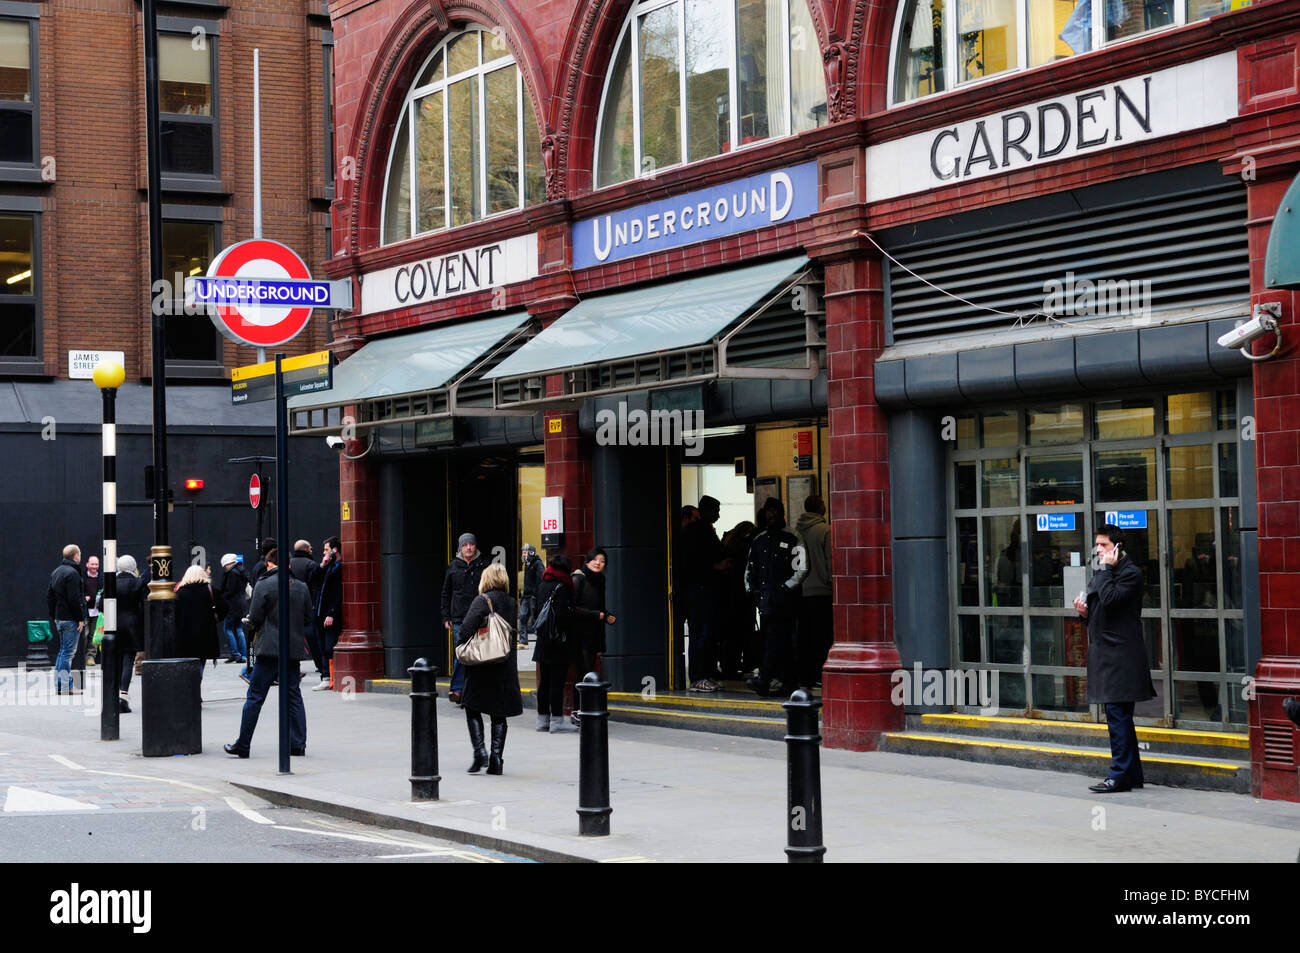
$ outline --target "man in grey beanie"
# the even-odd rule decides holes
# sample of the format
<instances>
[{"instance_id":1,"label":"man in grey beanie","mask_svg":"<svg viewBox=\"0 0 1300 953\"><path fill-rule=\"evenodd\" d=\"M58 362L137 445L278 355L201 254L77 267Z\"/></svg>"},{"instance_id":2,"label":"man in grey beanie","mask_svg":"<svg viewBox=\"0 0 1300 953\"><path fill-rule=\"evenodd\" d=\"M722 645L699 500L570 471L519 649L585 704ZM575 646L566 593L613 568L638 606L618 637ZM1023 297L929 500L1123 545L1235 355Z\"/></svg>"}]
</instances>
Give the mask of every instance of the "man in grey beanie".
<instances>
[{"instance_id":1,"label":"man in grey beanie","mask_svg":"<svg viewBox=\"0 0 1300 953\"><path fill-rule=\"evenodd\" d=\"M441 619L454 647L457 640L461 623L470 605L478 594L478 584L483 571L489 563L486 557L478 551L476 537L468 531L459 537L457 555L449 564L444 576L441 599ZM460 705L464 679L464 671L458 660L453 657L453 666L449 697L454 704Z\"/></svg>"}]
</instances>

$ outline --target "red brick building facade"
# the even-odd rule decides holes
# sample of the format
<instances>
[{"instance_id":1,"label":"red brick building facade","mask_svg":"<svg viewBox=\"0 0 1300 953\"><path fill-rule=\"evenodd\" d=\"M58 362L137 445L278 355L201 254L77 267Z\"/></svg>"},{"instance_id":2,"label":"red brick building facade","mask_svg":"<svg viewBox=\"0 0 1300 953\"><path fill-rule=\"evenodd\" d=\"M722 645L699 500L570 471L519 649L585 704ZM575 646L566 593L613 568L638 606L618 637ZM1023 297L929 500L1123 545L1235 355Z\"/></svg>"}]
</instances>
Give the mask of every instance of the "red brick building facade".
<instances>
[{"instance_id":1,"label":"red brick building facade","mask_svg":"<svg viewBox=\"0 0 1300 953\"><path fill-rule=\"evenodd\" d=\"M1285 409L1296 393L1294 341L1255 367L1213 340L1256 305L1280 299L1284 330L1294 324L1295 295L1263 289L1262 254L1277 201L1300 167L1300 2L1057 5L1044 21L1033 4L828 0L720 4L347 0L329 5L337 52L335 127L339 170L329 275L393 283L394 294L341 319L333 346L358 353L364 343L516 310L535 332L612 295L796 255L815 271L822 308L824 398L812 384L811 411L781 413L775 374L765 414L746 411L737 384L722 423L749 426L824 418L833 568L834 644L822 672L826 744L867 751L905 722L890 677L903 666L990 668L1005 675L998 709L1083 715L1076 621L1062 599L1103 516L1132 520L1154 590L1144 608L1150 657L1163 687L1148 716L1160 724L1211 723L1250 732L1256 794L1297 799L1294 736L1279 707L1300 686L1294 631L1297 496L1287 468L1300 463ZM577 556L594 542L671 550L673 534L630 528L640 515L607 484L614 473L662 526L675 523L674 458L662 501L631 459L593 444L589 418L597 396L623 393L579 360L528 364L530 341L485 376L500 381L547 377L544 397L514 407L538 411L537 431L477 446L544 447L545 494L564 498L564 551ZM349 577L340 671L360 679L394 667L409 609L394 622L390 555L409 552L387 538L382 486L396 486L391 454L418 446L356 402L349 410L374 426L353 440L343 466L344 544L365 567ZM469 216L445 194L459 175L422 119L456 97L454 77L488 76L493 57L510 56L522 80L520 178L511 210ZM759 176L784 174L799 208L798 168L815 162L813 206L756 227L651 245L674 202L703 203ZM1079 329L1026 302L1125 244L1134 252L1113 274L1146 283L1147 303ZM408 295L413 266L514 236L537 236L533 271L455 294ZM686 21L712 9L731 30L726 64L714 67ZM602 258L600 237L625 219L645 224L646 245ZM440 65L464 30L485 30L462 74ZM659 633L609 655L646 658L657 638L672 679L677 649ZM465 520L451 495L431 529L449 542ZM452 486L465 456L446 445L430 474ZM1075 445L1077 457L1040 460L1034 446ZM1209 235L1201 203L1223 218L1227 242ZM963 496L966 473L985 473L984 495ZM545 194L527 194L536 148ZM637 669L614 659L615 679L635 686ZM650 612L661 630L681 612L671 605ZM994 564L1022 559L1008 583ZM1108 387L1138 403L1112 408ZM641 576L667 589L671 570ZM428 567L451 555L435 544ZM1042 521L1021 539L1020 519ZM495 390L490 407L511 405Z\"/></svg>"}]
</instances>

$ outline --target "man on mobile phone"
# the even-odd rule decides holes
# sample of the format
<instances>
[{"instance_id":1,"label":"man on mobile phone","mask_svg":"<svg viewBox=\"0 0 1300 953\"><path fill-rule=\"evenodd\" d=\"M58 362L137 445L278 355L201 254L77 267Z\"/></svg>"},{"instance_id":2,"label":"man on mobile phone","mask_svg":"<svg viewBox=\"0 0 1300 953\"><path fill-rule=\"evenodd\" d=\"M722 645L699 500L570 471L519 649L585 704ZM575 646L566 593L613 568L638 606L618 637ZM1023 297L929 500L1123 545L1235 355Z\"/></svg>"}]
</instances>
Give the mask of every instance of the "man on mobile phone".
<instances>
[{"instance_id":1,"label":"man on mobile phone","mask_svg":"<svg viewBox=\"0 0 1300 953\"><path fill-rule=\"evenodd\" d=\"M1098 567L1084 596L1074 598L1073 607L1088 622L1089 642L1087 661L1087 702L1105 705L1113 761L1107 778L1089 788L1096 793L1119 793L1143 787L1143 776L1133 718L1135 704L1156 697L1140 623L1143 592L1143 573L1123 551L1123 531L1112 523L1100 527L1094 539Z\"/></svg>"}]
</instances>

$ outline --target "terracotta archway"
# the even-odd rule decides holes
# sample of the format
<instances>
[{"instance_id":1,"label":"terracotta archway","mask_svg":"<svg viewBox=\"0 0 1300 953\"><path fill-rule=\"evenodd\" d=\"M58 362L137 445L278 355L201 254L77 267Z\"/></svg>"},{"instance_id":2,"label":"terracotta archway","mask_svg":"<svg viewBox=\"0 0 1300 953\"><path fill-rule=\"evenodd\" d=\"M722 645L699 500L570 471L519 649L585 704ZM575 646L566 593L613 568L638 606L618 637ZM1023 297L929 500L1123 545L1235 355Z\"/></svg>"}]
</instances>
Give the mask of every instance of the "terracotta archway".
<instances>
[{"instance_id":1,"label":"terracotta archway","mask_svg":"<svg viewBox=\"0 0 1300 953\"><path fill-rule=\"evenodd\" d=\"M386 166L394 128L416 71L436 44L470 23L491 30L499 27L521 74L539 124L536 133L545 144L547 131L544 118L549 102L536 50L524 25L510 7L495 0L459 0L445 5L437 0L418 0L396 16L370 67L366 80L366 91L346 154L354 158L355 168L351 191L344 194L342 203L350 256L378 246Z\"/></svg>"}]
</instances>

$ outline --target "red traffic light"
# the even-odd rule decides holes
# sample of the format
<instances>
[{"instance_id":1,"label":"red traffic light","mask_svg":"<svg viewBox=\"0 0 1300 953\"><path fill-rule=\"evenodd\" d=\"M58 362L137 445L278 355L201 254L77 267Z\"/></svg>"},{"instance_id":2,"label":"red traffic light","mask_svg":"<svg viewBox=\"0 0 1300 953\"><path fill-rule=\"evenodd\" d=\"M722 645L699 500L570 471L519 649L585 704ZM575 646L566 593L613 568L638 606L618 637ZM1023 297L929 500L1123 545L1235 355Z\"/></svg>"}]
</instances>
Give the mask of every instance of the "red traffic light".
<instances>
[{"instance_id":1,"label":"red traffic light","mask_svg":"<svg viewBox=\"0 0 1300 953\"><path fill-rule=\"evenodd\" d=\"M185 488L190 491L203 489L204 484L203 479L189 478L185 482Z\"/></svg>"}]
</instances>

